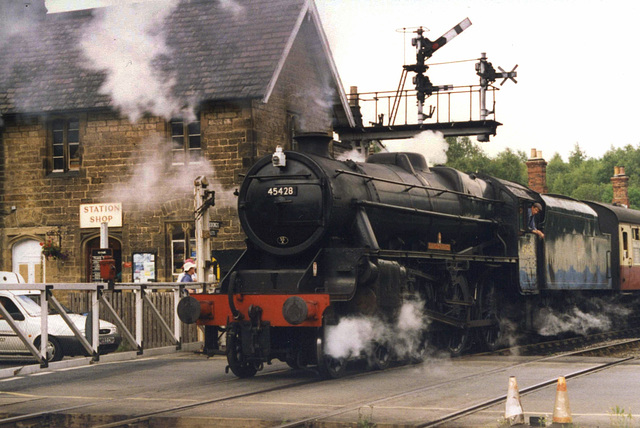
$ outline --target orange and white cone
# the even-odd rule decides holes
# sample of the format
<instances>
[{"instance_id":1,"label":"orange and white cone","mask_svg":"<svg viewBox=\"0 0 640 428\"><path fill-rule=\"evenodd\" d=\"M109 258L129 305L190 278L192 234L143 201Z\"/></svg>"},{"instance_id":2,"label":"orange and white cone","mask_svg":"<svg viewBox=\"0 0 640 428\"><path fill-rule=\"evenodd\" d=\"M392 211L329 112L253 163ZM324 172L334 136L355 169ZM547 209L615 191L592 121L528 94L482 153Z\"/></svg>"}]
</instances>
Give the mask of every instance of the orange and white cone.
<instances>
[{"instance_id":1,"label":"orange and white cone","mask_svg":"<svg viewBox=\"0 0 640 428\"><path fill-rule=\"evenodd\" d=\"M571 424L572 420L566 384L566 381L564 377L559 377L557 384L557 390L553 414L553 418L552 422L560 424Z\"/></svg>"},{"instance_id":2,"label":"orange and white cone","mask_svg":"<svg viewBox=\"0 0 640 428\"><path fill-rule=\"evenodd\" d=\"M520 424L524 424L524 415L521 403L518 389L516 379L513 375L509 379L508 392L506 402L505 414L504 418L508 421L510 426Z\"/></svg>"}]
</instances>

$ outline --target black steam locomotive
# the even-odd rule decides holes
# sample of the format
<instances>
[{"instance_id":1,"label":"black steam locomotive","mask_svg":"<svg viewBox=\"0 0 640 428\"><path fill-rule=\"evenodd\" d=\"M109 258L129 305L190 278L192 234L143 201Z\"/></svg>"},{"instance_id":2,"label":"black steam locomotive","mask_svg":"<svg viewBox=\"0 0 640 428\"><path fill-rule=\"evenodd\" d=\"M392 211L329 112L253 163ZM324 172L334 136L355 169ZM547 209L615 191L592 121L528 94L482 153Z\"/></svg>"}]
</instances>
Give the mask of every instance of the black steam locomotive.
<instances>
[{"instance_id":1,"label":"black steam locomotive","mask_svg":"<svg viewBox=\"0 0 640 428\"><path fill-rule=\"evenodd\" d=\"M564 197L539 194L519 184L479 174L466 174L445 166L429 167L422 156L415 153L382 153L370 155L366 162L340 161L329 156L330 136L306 135L298 138L299 151L276 150L275 155L262 158L249 170L239 192L238 209L241 224L248 238L246 250L223 280L217 294L195 294L181 300L178 310L182 320L226 331L228 367L239 377L250 377L273 359L285 360L291 367L316 366L324 376L337 377L344 373L347 357L333 355L328 351L327 332L346 318L368 317L393 326L406 302L416 303L430 324L417 332L420 349L434 342L459 355L475 343L492 350L501 344L505 319L525 328L530 327L535 312L578 292L606 295L640 289L640 277L631 260L637 251L640 264L640 213L611 205L581 202ZM384 368L396 355L389 335L371 338L369 360L375 367ZM537 221L544 229L544 241L527 230L528 212L536 201L544 207Z\"/></svg>"}]
</instances>

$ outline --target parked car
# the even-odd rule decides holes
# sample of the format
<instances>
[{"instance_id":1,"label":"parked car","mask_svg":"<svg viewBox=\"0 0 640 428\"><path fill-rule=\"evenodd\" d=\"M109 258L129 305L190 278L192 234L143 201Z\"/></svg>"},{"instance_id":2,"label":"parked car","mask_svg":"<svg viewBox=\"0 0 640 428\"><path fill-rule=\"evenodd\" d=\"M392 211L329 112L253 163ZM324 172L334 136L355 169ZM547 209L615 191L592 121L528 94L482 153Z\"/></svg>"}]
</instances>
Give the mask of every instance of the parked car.
<instances>
[{"instance_id":1,"label":"parked car","mask_svg":"<svg viewBox=\"0 0 640 428\"><path fill-rule=\"evenodd\" d=\"M40 293L34 290L0 290L0 302L22 330L38 349L40 345L41 313L41 306L33 300L39 301ZM63 319L60 314L48 314L48 361L59 361L65 356L86 355L86 351ZM31 355L19 337L0 313L0 356ZM100 319L99 334L99 353L103 354L115 351L119 346L122 339L115 325ZM73 313L66 314L72 321L80 332L84 335L87 316ZM24 283L24 279L18 274L10 272L0 272L0 283Z\"/></svg>"}]
</instances>

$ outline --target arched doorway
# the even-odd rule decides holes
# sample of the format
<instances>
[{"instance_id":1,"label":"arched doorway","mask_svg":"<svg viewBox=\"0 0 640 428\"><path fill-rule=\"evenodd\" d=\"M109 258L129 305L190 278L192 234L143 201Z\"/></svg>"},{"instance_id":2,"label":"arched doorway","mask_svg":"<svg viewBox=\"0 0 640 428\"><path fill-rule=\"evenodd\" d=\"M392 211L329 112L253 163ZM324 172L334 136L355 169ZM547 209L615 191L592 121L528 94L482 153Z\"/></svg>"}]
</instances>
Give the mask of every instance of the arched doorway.
<instances>
[{"instance_id":1,"label":"arched doorway","mask_svg":"<svg viewBox=\"0 0 640 428\"><path fill-rule=\"evenodd\" d=\"M94 260L92 256L95 250L100 250L100 238L99 236L92 239L88 240L85 246L86 276L86 282L94 282ZM112 255L115 261L116 273L116 282L121 282L122 270L122 265L121 242L114 238L109 237L109 247L112 251ZM99 270L99 264L95 267Z\"/></svg>"},{"instance_id":2,"label":"arched doorway","mask_svg":"<svg viewBox=\"0 0 640 428\"><path fill-rule=\"evenodd\" d=\"M38 240L30 239L24 239L15 243L12 249L12 269L13 271L21 274L27 283L43 283L42 262L42 248Z\"/></svg>"}]
</instances>

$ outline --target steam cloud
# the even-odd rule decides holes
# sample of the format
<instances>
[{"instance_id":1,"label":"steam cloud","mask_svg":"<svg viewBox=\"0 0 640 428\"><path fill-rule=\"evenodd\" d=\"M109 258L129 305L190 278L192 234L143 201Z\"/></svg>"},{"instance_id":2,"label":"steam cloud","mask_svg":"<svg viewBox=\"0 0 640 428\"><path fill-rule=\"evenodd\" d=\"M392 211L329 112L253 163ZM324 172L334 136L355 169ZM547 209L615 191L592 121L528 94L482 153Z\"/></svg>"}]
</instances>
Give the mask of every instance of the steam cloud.
<instances>
[{"instance_id":1,"label":"steam cloud","mask_svg":"<svg viewBox=\"0 0 640 428\"><path fill-rule=\"evenodd\" d=\"M594 331L603 331L609 329L614 325L615 321L614 317L625 317L631 313L630 309L616 305L601 299L593 299L588 302L593 308L586 312L575 306L568 311L560 313L548 308L543 308L537 312L533 321L537 332L543 336L551 336L563 333L573 333L585 336Z\"/></svg>"},{"instance_id":2,"label":"steam cloud","mask_svg":"<svg viewBox=\"0 0 640 428\"><path fill-rule=\"evenodd\" d=\"M441 132L428 131L424 131L418 134L410 140L404 140L390 141L386 143L388 150L394 152L413 152L422 154L425 158L429 166L432 166L446 163L447 159L446 153L448 149L448 143Z\"/></svg>"},{"instance_id":3,"label":"steam cloud","mask_svg":"<svg viewBox=\"0 0 640 428\"><path fill-rule=\"evenodd\" d=\"M366 157L365 153L361 152L360 150L354 149L347 152L341 154L336 157L336 159L341 161L345 161L350 159L356 162L364 162L366 161Z\"/></svg>"},{"instance_id":4,"label":"steam cloud","mask_svg":"<svg viewBox=\"0 0 640 428\"><path fill-rule=\"evenodd\" d=\"M234 0L220 0L220 4L222 9L232 14L234 18L238 18L242 16L245 11L244 7Z\"/></svg>"},{"instance_id":5,"label":"steam cloud","mask_svg":"<svg viewBox=\"0 0 640 428\"><path fill-rule=\"evenodd\" d=\"M110 96L114 105L134 123L146 112L168 119L179 116L191 119L192 115L171 93L177 78L160 70L156 63L160 57L172 55L163 32L165 19L175 10L178 4L178 0L163 0L151 2L117 6L96 10L92 23L84 28L81 45L84 54L89 60L88 68L106 73L106 78L99 93Z\"/></svg>"},{"instance_id":6,"label":"steam cloud","mask_svg":"<svg viewBox=\"0 0 640 428\"><path fill-rule=\"evenodd\" d=\"M328 328L326 335L326 353L335 358L344 358L363 355L369 358L373 357L375 342L386 344L388 350L400 359L415 357L419 358L421 354L423 332L428 328L428 320L423 314L424 302L417 300L411 300L405 302L402 306L396 322L392 324L386 323L375 317L347 317L342 319L339 324Z\"/></svg>"},{"instance_id":7,"label":"steam cloud","mask_svg":"<svg viewBox=\"0 0 640 428\"><path fill-rule=\"evenodd\" d=\"M194 184L194 179L200 176L206 176L210 183L210 189L216 191L216 208L226 208L234 206L235 199L230 190L225 188L220 184L212 180L215 175L215 169L204 159L198 163L190 163L186 171L184 166L177 166L179 173L170 175L165 172L171 169L172 160L171 141L157 136L145 139L133 154L127 165L136 165L129 171L124 171L118 176L124 179L102 195L102 199L106 201L116 200L131 204L138 204L153 208L173 199L193 194ZM171 192L167 192L167 182L171 183Z\"/></svg>"}]
</instances>

